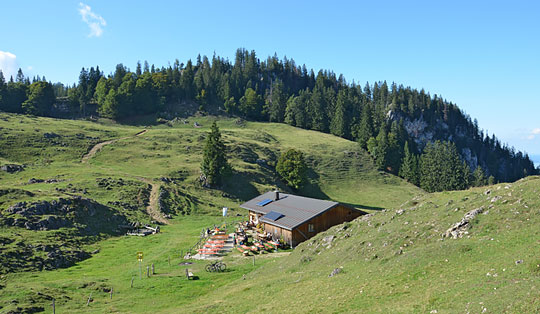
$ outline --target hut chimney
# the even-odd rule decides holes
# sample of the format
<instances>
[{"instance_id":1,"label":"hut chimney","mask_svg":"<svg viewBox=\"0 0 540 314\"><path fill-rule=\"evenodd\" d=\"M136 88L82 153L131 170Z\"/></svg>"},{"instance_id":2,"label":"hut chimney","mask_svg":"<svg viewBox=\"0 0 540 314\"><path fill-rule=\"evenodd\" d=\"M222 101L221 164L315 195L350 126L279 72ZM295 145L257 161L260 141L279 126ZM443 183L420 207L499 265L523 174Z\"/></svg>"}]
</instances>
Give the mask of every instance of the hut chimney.
<instances>
[{"instance_id":1,"label":"hut chimney","mask_svg":"<svg viewBox=\"0 0 540 314\"><path fill-rule=\"evenodd\" d=\"M278 201L279 199L279 192L280 191L276 190L274 191L275 195L274 201Z\"/></svg>"}]
</instances>

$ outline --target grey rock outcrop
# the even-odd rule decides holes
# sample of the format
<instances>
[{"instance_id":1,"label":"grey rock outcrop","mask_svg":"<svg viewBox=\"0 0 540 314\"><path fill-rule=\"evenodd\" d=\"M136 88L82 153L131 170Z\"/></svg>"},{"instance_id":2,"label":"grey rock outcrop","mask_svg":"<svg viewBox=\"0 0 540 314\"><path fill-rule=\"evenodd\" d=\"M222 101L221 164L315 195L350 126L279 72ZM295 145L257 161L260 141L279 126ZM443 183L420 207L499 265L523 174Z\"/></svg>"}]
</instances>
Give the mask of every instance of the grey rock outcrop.
<instances>
[{"instance_id":1,"label":"grey rock outcrop","mask_svg":"<svg viewBox=\"0 0 540 314\"><path fill-rule=\"evenodd\" d=\"M476 216L484 211L484 207L479 207L465 214L464 217L445 232L444 237L451 237L455 239L463 237L463 235L469 233L467 231L470 227L470 223Z\"/></svg>"},{"instance_id":2,"label":"grey rock outcrop","mask_svg":"<svg viewBox=\"0 0 540 314\"><path fill-rule=\"evenodd\" d=\"M24 169L24 166L15 164L7 164L0 166L0 170L3 171L10 173L14 173L25 170Z\"/></svg>"}]
</instances>

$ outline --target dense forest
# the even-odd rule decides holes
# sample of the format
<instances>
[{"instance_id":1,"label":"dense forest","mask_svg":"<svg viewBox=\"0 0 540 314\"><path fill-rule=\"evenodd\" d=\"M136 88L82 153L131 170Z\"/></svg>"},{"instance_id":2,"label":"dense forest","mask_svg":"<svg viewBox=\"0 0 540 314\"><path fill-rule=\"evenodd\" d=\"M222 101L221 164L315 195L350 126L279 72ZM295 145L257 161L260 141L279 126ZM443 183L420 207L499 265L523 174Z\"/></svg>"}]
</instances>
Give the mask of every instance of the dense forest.
<instances>
[{"instance_id":1,"label":"dense forest","mask_svg":"<svg viewBox=\"0 0 540 314\"><path fill-rule=\"evenodd\" d=\"M429 191L460 189L475 185L515 180L538 172L528 155L509 147L480 129L477 123L454 104L436 95L394 83L380 82L362 85L347 82L342 75L338 76L331 71L314 72L286 57L282 60L274 55L261 62L253 51L238 49L234 62L214 55L211 60L198 56L194 64L190 59L184 64L176 60L173 65L161 68L138 63L134 73L120 63L112 74L105 76L98 67L81 70L78 83L70 87L59 83L53 84L38 76L30 80L19 70L17 77L6 80L0 71L0 110L5 111L47 116L66 111L83 115L97 112L100 116L115 119L162 112L174 104L176 108L196 103L200 112L234 116L256 121L268 121L285 123L302 128L325 132L356 141L372 155L377 166L382 170L396 174Z\"/></svg>"}]
</instances>

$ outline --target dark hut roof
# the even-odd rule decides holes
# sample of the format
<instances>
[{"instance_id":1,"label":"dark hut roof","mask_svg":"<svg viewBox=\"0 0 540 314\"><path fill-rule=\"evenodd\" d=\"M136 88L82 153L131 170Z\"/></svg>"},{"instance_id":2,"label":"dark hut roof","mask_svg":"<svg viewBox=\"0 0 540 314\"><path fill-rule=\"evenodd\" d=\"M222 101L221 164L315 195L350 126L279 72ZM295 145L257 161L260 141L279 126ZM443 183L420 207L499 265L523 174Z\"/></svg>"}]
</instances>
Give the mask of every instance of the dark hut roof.
<instances>
[{"instance_id":1,"label":"dark hut roof","mask_svg":"<svg viewBox=\"0 0 540 314\"><path fill-rule=\"evenodd\" d=\"M291 230L317 216L338 205L338 202L322 200L283 193L279 192L279 200L275 201L275 192L267 192L241 205L239 207L265 215L259 219L263 222L290 230Z\"/></svg>"}]
</instances>

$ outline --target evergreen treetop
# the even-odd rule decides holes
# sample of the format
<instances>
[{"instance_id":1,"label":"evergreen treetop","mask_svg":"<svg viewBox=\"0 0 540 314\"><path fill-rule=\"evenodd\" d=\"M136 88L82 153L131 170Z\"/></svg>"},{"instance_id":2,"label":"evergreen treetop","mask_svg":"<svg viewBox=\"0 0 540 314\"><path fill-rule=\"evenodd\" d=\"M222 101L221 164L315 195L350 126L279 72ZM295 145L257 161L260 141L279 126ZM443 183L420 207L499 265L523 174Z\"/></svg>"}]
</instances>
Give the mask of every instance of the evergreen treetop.
<instances>
[{"instance_id":1,"label":"evergreen treetop","mask_svg":"<svg viewBox=\"0 0 540 314\"><path fill-rule=\"evenodd\" d=\"M211 127L211 129L207 136L203 150L203 159L201 165L201 171L205 178L205 184L212 187L221 184L223 177L230 168L227 159L226 152L226 148L221 136L217 123L214 121Z\"/></svg>"}]
</instances>

